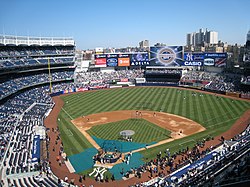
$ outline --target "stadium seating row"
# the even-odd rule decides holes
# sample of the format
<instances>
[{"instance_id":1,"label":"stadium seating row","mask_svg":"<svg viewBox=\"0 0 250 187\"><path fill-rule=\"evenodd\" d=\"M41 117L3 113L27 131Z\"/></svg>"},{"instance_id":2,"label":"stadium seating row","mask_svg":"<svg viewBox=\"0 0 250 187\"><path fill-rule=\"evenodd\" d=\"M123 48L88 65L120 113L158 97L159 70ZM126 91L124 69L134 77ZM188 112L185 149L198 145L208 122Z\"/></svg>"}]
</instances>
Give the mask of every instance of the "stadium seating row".
<instances>
[{"instance_id":1,"label":"stadium seating row","mask_svg":"<svg viewBox=\"0 0 250 187\"><path fill-rule=\"evenodd\" d=\"M41 47L35 46L31 46L27 47L23 46L14 47L16 46L9 47L11 46L3 46L5 47L0 47L0 57L16 57L35 56L39 56L58 55L74 55L74 47L64 46L54 46L56 47L48 46L39 46Z\"/></svg>"},{"instance_id":2,"label":"stadium seating row","mask_svg":"<svg viewBox=\"0 0 250 187\"><path fill-rule=\"evenodd\" d=\"M32 58L28 57L30 58L12 59L0 60L0 68L16 68L26 66L30 66L47 65L48 63L48 61L51 65L55 64L58 64L73 63L74 59L73 57L52 57L48 59L49 58Z\"/></svg>"},{"instance_id":3,"label":"stadium seating row","mask_svg":"<svg viewBox=\"0 0 250 187\"><path fill-rule=\"evenodd\" d=\"M45 73L41 73L43 74L39 74L22 77L17 78L4 82L0 84L0 99L1 99L22 89L27 87L40 84L49 82L49 75ZM73 79L74 71L59 71L61 72L57 72L51 73L52 79L52 81L66 80L70 80Z\"/></svg>"}]
</instances>

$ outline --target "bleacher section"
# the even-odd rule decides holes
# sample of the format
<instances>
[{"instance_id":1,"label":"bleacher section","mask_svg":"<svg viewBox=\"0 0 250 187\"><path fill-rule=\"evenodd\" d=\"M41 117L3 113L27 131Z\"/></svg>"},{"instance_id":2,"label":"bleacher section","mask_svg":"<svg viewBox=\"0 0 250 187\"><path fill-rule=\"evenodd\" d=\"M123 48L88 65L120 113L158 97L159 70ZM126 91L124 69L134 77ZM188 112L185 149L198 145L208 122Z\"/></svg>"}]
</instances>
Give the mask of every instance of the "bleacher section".
<instances>
[{"instance_id":1,"label":"bleacher section","mask_svg":"<svg viewBox=\"0 0 250 187\"><path fill-rule=\"evenodd\" d=\"M188 71L184 72L180 80L180 84L183 85L187 85L201 87L205 88L206 90L217 91L222 93L225 92L240 92L241 88L241 76L236 74L216 73L200 71Z\"/></svg>"},{"instance_id":2,"label":"bleacher section","mask_svg":"<svg viewBox=\"0 0 250 187\"><path fill-rule=\"evenodd\" d=\"M44 83L49 83L50 80L49 77L48 73L43 73L41 74L40 74L28 76L16 78L2 83L0 83L0 100L7 96L16 92L24 88ZM63 71L51 73L52 78L52 82L64 80L73 80L74 71L70 70L72 71Z\"/></svg>"},{"instance_id":3,"label":"bleacher section","mask_svg":"<svg viewBox=\"0 0 250 187\"><path fill-rule=\"evenodd\" d=\"M32 151L33 150L34 138L36 134L35 128L39 126L43 128L43 120L48 110L52 109L54 104L51 98L47 93L49 92L49 86L43 86L41 87L32 89L22 93L9 100L2 105L0 105L0 146L0 162L3 166L3 175L9 179L8 184L13 184L18 187L21 186L40 186L41 182L45 186L57 186L57 180L44 176L42 177L42 181L30 176L33 175L38 176L39 172L35 171L40 171L39 160L34 159ZM53 84L53 90L58 90L67 89L73 85L69 83Z\"/></svg>"},{"instance_id":4,"label":"bleacher section","mask_svg":"<svg viewBox=\"0 0 250 187\"><path fill-rule=\"evenodd\" d=\"M0 66L1 70L8 69L23 68L26 66L30 67L35 66L40 66L38 67L47 66L50 62L51 66L56 65L62 65L66 64L69 65L73 65L74 63L75 48L74 45L70 46L62 46L58 45L52 46L18 46L0 45Z\"/></svg>"}]
</instances>

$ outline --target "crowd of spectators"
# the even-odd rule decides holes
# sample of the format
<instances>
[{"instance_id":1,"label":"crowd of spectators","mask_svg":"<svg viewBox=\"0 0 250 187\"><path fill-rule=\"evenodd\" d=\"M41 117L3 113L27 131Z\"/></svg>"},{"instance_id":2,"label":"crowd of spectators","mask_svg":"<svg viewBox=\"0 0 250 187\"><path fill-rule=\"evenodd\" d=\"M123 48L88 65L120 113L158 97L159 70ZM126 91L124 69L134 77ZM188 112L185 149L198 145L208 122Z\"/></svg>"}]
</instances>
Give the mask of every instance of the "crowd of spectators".
<instances>
[{"instance_id":1,"label":"crowd of spectators","mask_svg":"<svg viewBox=\"0 0 250 187\"><path fill-rule=\"evenodd\" d=\"M250 76L242 76L241 81L241 83L248 84L250 84Z\"/></svg>"},{"instance_id":2,"label":"crowd of spectators","mask_svg":"<svg viewBox=\"0 0 250 187\"><path fill-rule=\"evenodd\" d=\"M70 54L74 54L74 47L66 46L54 46L56 47L50 46L45 46L41 47L37 46L27 47L23 46L13 47L9 46L5 46L0 48L0 57L11 57L30 56L38 56L57 55Z\"/></svg>"},{"instance_id":3,"label":"crowd of spectators","mask_svg":"<svg viewBox=\"0 0 250 187\"><path fill-rule=\"evenodd\" d=\"M46 58L40 58L22 57L24 58L14 59L16 58L8 59L2 59L2 61L0 57L0 67L5 69L6 68L14 68L26 66L35 66L43 64L48 64L48 62L51 64L57 64L72 63L74 62L74 58L72 57L52 57L48 59L48 57Z\"/></svg>"},{"instance_id":4,"label":"crowd of spectators","mask_svg":"<svg viewBox=\"0 0 250 187\"><path fill-rule=\"evenodd\" d=\"M150 173L150 178L155 177L156 180L151 180L151 182L138 183L132 186L136 187L145 186L200 186L206 184L207 186L211 185L215 185L215 183L220 183L223 179L223 177L228 177L228 175L240 175L239 171L246 171L248 169L244 164L240 164L239 158L240 159L245 162L250 161L248 155L249 155L250 137L250 124L245 131L237 135L229 141L225 140L223 136L221 139L222 143L217 147L211 147L206 149L202 149L203 145L205 144L205 140L196 144L196 146L191 149L187 148L176 153L170 156L170 151L167 149L164 157L160 152L156 158L143 166L140 172L149 171ZM217 174L219 176L216 178Z\"/></svg>"},{"instance_id":5,"label":"crowd of spectators","mask_svg":"<svg viewBox=\"0 0 250 187\"><path fill-rule=\"evenodd\" d=\"M188 72L184 72L183 75L180 80L181 83L189 82L193 82L197 83L198 82L202 84L206 89L211 90L219 91L224 92L236 92L240 91L240 81L241 77L239 75L222 73L215 73L200 71L186 71Z\"/></svg>"},{"instance_id":6,"label":"crowd of spectators","mask_svg":"<svg viewBox=\"0 0 250 187\"><path fill-rule=\"evenodd\" d=\"M38 170L39 171L38 162L33 162L31 155L33 138L36 133L35 128L37 126L43 127L43 119L47 111L52 108L54 104L51 97L48 95L49 91L49 86L39 86L41 87L34 88L19 94L10 99L0 106L0 162L4 167L3 173L4 171L7 175L12 174L16 174ZM53 90L60 90L71 87L72 83L60 83L56 84L53 84Z\"/></svg>"},{"instance_id":7,"label":"crowd of spectators","mask_svg":"<svg viewBox=\"0 0 250 187\"><path fill-rule=\"evenodd\" d=\"M216 74L217 73L213 73L201 71L186 71L188 72L183 72L182 76L180 81L183 82L187 82L198 81L196 80L201 81L211 81Z\"/></svg>"},{"instance_id":8,"label":"crowd of spectators","mask_svg":"<svg viewBox=\"0 0 250 187\"><path fill-rule=\"evenodd\" d=\"M50 75L46 73L43 73L39 74L21 77L12 79L7 81L0 84L0 99L1 99L24 88L27 87L34 85L39 85L37 84L45 83L50 81L49 76ZM57 72L51 73L52 81L69 80L73 79L74 71L59 71L61 72Z\"/></svg>"},{"instance_id":9,"label":"crowd of spectators","mask_svg":"<svg viewBox=\"0 0 250 187\"><path fill-rule=\"evenodd\" d=\"M33 137L35 132L33 128L36 125L43 126L42 118L49 108L52 108L53 104L52 99L46 94L45 87L35 88L28 91L20 94L9 100L2 105L0 105L0 125L1 133L0 137L1 143L1 155L0 160L2 160L7 151L6 159L4 161L4 165L6 169L6 174L12 173L12 174L26 171L30 171L31 163L31 156L30 154ZM34 104L31 111L32 104Z\"/></svg>"},{"instance_id":10,"label":"crowd of spectators","mask_svg":"<svg viewBox=\"0 0 250 187\"><path fill-rule=\"evenodd\" d=\"M122 79L125 79L129 81L134 81L135 78L140 78L144 77L144 70L138 70L132 69L134 70L125 70L106 72L100 72L102 71L96 72L78 72L75 77L77 85L83 85L81 86L92 85L105 85L109 83L113 80L118 80L122 81Z\"/></svg>"},{"instance_id":11,"label":"crowd of spectators","mask_svg":"<svg viewBox=\"0 0 250 187\"><path fill-rule=\"evenodd\" d=\"M0 47L0 67L4 69L9 68L14 68L26 66L35 66L43 64L48 64L48 56L50 56L49 60L51 65L52 64L59 64L70 63L74 63L74 47L66 46L54 46L47 47L49 46L38 47L34 46L30 47L19 47L21 46L16 47L4 46L5 47Z\"/></svg>"},{"instance_id":12,"label":"crowd of spectators","mask_svg":"<svg viewBox=\"0 0 250 187\"><path fill-rule=\"evenodd\" d=\"M218 74L212 78L211 81L204 87L210 90L216 90L226 92L236 92L240 90L240 76L228 74Z\"/></svg>"}]
</instances>

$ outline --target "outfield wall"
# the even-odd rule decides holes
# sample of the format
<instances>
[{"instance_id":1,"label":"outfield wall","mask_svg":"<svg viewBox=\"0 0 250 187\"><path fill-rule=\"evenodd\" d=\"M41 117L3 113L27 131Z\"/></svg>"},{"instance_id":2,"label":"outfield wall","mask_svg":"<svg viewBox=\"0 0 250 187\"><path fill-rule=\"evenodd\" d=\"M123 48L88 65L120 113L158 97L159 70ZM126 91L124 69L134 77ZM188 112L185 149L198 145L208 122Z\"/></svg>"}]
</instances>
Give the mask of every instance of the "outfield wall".
<instances>
[{"instance_id":1,"label":"outfield wall","mask_svg":"<svg viewBox=\"0 0 250 187\"><path fill-rule=\"evenodd\" d=\"M212 90L201 87L189 86L188 85L182 86L184 85L179 85L176 83L138 83L140 84L130 85L121 85L105 86L99 86L84 88L79 88L64 90L53 93L50 94L51 97L69 93L84 92L82 91L94 90L118 88L128 87L143 86L160 86L171 87L182 88L186 88L195 90L199 90L217 94L226 95L231 97L247 99L250 99L250 94L243 94L231 92L227 92L215 90Z\"/></svg>"}]
</instances>

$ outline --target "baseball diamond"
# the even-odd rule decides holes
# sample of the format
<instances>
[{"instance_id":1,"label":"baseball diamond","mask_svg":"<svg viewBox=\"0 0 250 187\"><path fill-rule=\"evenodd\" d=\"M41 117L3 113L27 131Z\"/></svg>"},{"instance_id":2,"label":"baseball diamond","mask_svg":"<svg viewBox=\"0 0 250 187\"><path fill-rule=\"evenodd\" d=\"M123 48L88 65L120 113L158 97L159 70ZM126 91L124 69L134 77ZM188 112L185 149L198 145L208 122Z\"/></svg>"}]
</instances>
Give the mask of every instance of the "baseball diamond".
<instances>
[{"instance_id":1,"label":"baseball diamond","mask_svg":"<svg viewBox=\"0 0 250 187\"><path fill-rule=\"evenodd\" d=\"M58 124L66 153L71 160L75 155L80 153L84 154L84 150L91 148L99 149L102 142L108 139L122 142L126 148L128 142L124 142L120 140L118 135L121 130L131 129L135 131L135 136L129 147L131 149L124 151L125 154L132 153L137 153L142 154L141 161L146 161L154 158L155 155L160 152L164 153L167 147L172 152L176 152L205 139L210 139L228 130L235 122L250 106L249 102L223 97L216 95L203 92L198 92L194 95L194 91L176 88L150 87L140 87L138 88L127 88L90 91L76 94L64 95L60 97L64 102L63 108L59 115L60 120ZM78 172L85 174L92 171L91 169L83 170L79 169ZM103 174L111 177L113 169ZM68 128L72 132L73 136L67 136ZM147 111L142 103L149 103ZM138 127L137 123L142 123L143 126ZM135 117L140 115L140 119Z\"/></svg>"}]
</instances>

